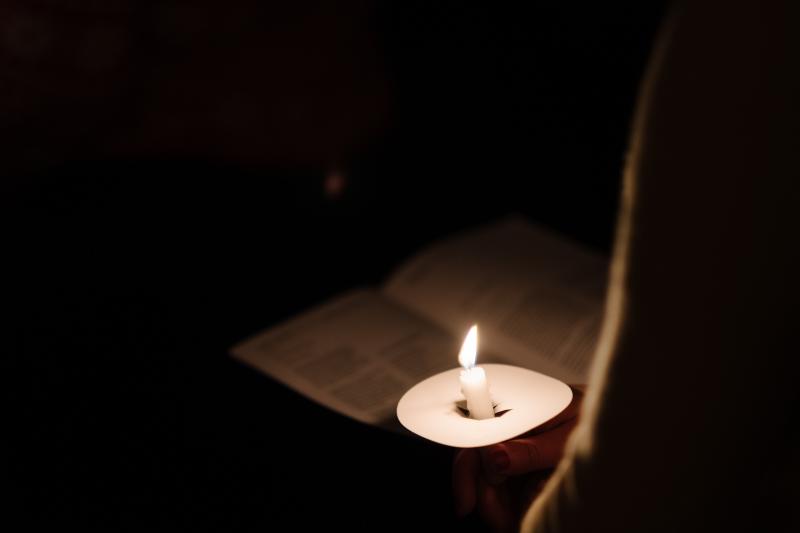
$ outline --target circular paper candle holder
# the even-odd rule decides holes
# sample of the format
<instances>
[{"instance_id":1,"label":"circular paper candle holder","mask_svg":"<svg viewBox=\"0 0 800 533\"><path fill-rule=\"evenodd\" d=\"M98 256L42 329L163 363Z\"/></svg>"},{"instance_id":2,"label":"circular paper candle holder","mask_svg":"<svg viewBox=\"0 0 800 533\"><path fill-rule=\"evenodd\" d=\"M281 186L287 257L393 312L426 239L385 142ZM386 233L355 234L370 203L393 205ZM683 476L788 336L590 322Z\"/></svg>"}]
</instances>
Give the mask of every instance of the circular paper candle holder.
<instances>
[{"instance_id":1,"label":"circular paper candle holder","mask_svg":"<svg viewBox=\"0 0 800 533\"><path fill-rule=\"evenodd\" d=\"M553 418L569 405L573 396L571 388L557 379L523 368L499 364L479 365L485 370L492 400L495 406L495 417L481 420L472 419L468 416L465 399L460 390L460 367L429 377L408 390L400 400L397 407L397 416L402 425L412 432L431 441L458 448L468 448L488 446L516 437L531 430Z\"/></svg>"}]
</instances>

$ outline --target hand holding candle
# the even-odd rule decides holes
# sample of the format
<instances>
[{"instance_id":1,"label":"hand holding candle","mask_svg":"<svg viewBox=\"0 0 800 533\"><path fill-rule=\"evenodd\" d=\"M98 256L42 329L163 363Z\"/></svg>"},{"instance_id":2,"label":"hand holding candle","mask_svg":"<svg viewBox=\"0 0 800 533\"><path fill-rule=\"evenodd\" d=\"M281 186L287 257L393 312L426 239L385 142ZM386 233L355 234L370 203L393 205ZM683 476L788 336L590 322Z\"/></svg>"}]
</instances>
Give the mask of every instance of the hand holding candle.
<instances>
[{"instance_id":1,"label":"hand holding candle","mask_svg":"<svg viewBox=\"0 0 800 533\"><path fill-rule=\"evenodd\" d=\"M484 370L475 366L478 340L477 325L472 325L462 345L459 355L459 361L464 369L460 374L461 390L466 399L470 418L479 420L495 417L493 404L490 396L488 384Z\"/></svg>"},{"instance_id":2,"label":"hand holding candle","mask_svg":"<svg viewBox=\"0 0 800 533\"><path fill-rule=\"evenodd\" d=\"M577 424L583 396L583 386L573 386L574 396L569 406L552 419L526 434L506 441L481 448L462 449L456 455L453 465L453 492L456 514L463 517L475 509L493 530L502 531L519 528L521 517L541 490L552 472L561 459L569 436Z\"/></svg>"}]
</instances>

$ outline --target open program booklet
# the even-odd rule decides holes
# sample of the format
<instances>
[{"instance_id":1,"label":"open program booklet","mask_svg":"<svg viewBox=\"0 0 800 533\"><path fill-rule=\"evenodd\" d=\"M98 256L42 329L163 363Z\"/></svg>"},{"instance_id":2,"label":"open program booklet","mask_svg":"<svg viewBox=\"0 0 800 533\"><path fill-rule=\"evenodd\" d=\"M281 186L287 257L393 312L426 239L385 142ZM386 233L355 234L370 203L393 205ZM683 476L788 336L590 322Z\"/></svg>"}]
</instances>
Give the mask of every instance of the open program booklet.
<instances>
[{"instance_id":1,"label":"open program booklet","mask_svg":"<svg viewBox=\"0 0 800 533\"><path fill-rule=\"evenodd\" d=\"M601 322L607 277L607 258L516 216L458 235L428 247L401 266L380 289L355 289L298 317L256 335L231 348L232 355L325 406L362 422L396 429L395 406L406 390L435 373L458 367L457 355L464 336L472 324L480 325L478 363L504 363L529 368L569 383L585 383Z\"/></svg>"}]
</instances>

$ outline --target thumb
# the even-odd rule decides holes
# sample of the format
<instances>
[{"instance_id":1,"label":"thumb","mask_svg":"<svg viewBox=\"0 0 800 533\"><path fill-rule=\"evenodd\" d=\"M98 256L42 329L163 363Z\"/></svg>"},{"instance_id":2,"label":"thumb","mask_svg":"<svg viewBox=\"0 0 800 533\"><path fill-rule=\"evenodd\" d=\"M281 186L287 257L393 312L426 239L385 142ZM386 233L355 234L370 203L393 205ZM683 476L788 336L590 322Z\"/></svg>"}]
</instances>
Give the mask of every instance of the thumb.
<instances>
[{"instance_id":1,"label":"thumb","mask_svg":"<svg viewBox=\"0 0 800 533\"><path fill-rule=\"evenodd\" d=\"M526 473L555 467L561 459L567 440L577 421L571 421L542 434L511 440L488 447L486 451L490 468L494 469L494 473L504 475L518 475Z\"/></svg>"}]
</instances>

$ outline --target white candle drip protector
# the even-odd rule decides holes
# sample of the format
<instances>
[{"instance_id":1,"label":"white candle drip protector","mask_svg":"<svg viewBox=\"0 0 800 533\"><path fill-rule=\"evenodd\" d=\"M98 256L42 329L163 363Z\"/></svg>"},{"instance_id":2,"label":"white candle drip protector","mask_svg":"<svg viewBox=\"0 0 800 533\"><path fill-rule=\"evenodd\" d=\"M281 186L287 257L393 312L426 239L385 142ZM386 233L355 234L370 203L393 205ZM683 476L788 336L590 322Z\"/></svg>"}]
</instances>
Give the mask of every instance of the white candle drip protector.
<instances>
[{"instance_id":1,"label":"white candle drip protector","mask_svg":"<svg viewBox=\"0 0 800 533\"><path fill-rule=\"evenodd\" d=\"M573 394L570 387L557 379L523 368L499 364L480 365L485 370L497 417L480 420L469 418L462 409L464 405L464 397L459 388L459 367L446 371L426 379L408 390L400 400L397 407L397 416L402 425L412 432L431 441L458 448L468 448L488 446L516 437L531 430L553 418L566 408L572 400Z\"/></svg>"}]
</instances>

